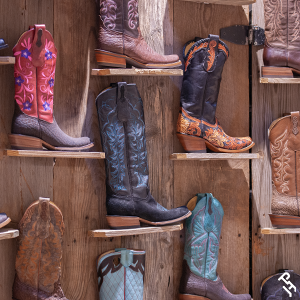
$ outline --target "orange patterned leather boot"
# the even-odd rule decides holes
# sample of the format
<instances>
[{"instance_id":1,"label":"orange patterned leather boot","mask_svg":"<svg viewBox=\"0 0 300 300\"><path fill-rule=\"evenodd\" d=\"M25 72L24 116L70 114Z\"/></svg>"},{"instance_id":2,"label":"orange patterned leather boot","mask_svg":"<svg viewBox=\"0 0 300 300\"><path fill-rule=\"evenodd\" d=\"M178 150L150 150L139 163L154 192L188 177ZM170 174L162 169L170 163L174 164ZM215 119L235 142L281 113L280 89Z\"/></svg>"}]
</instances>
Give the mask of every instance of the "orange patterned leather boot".
<instances>
[{"instance_id":1,"label":"orange patterned leather boot","mask_svg":"<svg viewBox=\"0 0 300 300\"><path fill-rule=\"evenodd\" d=\"M299 111L293 112L289 115L274 121L269 128L270 152L271 156L272 178L272 198L270 218L273 226L277 228L287 228L300 227L300 211L299 206L300 186L300 118Z\"/></svg>"},{"instance_id":2,"label":"orange patterned leather boot","mask_svg":"<svg viewBox=\"0 0 300 300\"><path fill-rule=\"evenodd\" d=\"M41 198L29 206L19 224L19 229L20 233L18 241L18 247L15 266L16 272L13 288L13 300L68 300L64 295L60 282L61 272L62 246L62 238L64 230L64 225L62 213L56 205L46 198Z\"/></svg>"},{"instance_id":3,"label":"orange patterned leather boot","mask_svg":"<svg viewBox=\"0 0 300 300\"><path fill-rule=\"evenodd\" d=\"M98 10L100 14L99 45L99 49L95 49L96 58L99 65L110 67L118 67L125 68L127 64L141 68L174 68L179 67L182 65L178 55L161 55L154 51L146 42L141 34L139 25L138 0L97 0L98 6Z\"/></svg>"},{"instance_id":4,"label":"orange patterned leather boot","mask_svg":"<svg viewBox=\"0 0 300 300\"><path fill-rule=\"evenodd\" d=\"M251 137L237 138L231 137L226 134L215 117L217 103L223 67L229 55L229 51L226 45L223 41L219 40L219 36L212 35L205 39L196 39L187 43L184 47L184 55L185 69L181 93L181 108L178 119L177 126L177 135L185 151L190 152L206 152L206 148L216 152L240 152L248 150L254 146Z\"/></svg>"}]
</instances>

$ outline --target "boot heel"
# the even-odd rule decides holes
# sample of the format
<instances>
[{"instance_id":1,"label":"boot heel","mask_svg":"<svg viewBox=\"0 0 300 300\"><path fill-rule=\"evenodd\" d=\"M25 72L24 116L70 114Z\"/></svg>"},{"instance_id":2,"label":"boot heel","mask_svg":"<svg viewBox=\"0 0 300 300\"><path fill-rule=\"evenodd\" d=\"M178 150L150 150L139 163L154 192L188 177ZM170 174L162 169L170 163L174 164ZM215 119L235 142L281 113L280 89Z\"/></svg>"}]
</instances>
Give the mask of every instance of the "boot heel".
<instances>
[{"instance_id":1,"label":"boot heel","mask_svg":"<svg viewBox=\"0 0 300 300\"><path fill-rule=\"evenodd\" d=\"M202 138L192 136L183 134L177 133L177 136L181 144L186 152L201 153L206 153L207 151L205 140Z\"/></svg>"},{"instance_id":2,"label":"boot heel","mask_svg":"<svg viewBox=\"0 0 300 300\"><path fill-rule=\"evenodd\" d=\"M110 52L102 50L98 50L96 49L95 51L96 59L99 65L103 66L121 68L126 68L126 57L123 55L117 54Z\"/></svg>"},{"instance_id":3,"label":"boot heel","mask_svg":"<svg viewBox=\"0 0 300 300\"><path fill-rule=\"evenodd\" d=\"M193 295L185 294L179 294L179 300L209 300L211 299L201 296Z\"/></svg>"},{"instance_id":4,"label":"boot heel","mask_svg":"<svg viewBox=\"0 0 300 300\"><path fill-rule=\"evenodd\" d=\"M13 149L17 149L22 150L20 149L26 150L30 149L37 150L43 150L42 141L38 138L27 136L14 134L10 134L8 135L10 144Z\"/></svg>"},{"instance_id":5,"label":"boot heel","mask_svg":"<svg viewBox=\"0 0 300 300\"><path fill-rule=\"evenodd\" d=\"M281 215L269 214L272 225L275 228L300 228L300 217L296 216L285 215Z\"/></svg>"},{"instance_id":6,"label":"boot heel","mask_svg":"<svg viewBox=\"0 0 300 300\"><path fill-rule=\"evenodd\" d=\"M293 73L291 68L283 67L270 67L262 66L262 77L275 78L294 78Z\"/></svg>"},{"instance_id":7,"label":"boot heel","mask_svg":"<svg viewBox=\"0 0 300 300\"><path fill-rule=\"evenodd\" d=\"M120 229L139 228L140 226L140 224L139 217L123 216L106 216L107 221L110 228L115 229Z\"/></svg>"}]
</instances>

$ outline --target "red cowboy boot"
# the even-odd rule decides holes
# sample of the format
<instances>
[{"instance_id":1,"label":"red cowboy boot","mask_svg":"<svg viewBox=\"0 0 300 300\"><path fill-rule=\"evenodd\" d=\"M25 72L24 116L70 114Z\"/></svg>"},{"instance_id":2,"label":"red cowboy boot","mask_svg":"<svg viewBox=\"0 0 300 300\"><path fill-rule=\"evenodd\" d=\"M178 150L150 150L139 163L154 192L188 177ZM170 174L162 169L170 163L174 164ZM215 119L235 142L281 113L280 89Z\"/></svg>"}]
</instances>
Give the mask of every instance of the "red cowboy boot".
<instances>
[{"instance_id":1,"label":"red cowboy boot","mask_svg":"<svg viewBox=\"0 0 300 300\"><path fill-rule=\"evenodd\" d=\"M45 29L45 25L36 25L22 35L13 50L16 61L14 70L15 78L15 99L17 103L13 119L12 128L12 134L8 137L13 148L24 149L28 148L37 149L43 149L43 146L48 149L55 150L84 150L93 146L88 137L74 138L66 135L58 126L53 115L53 94L57 51L51 34Z\"/></svg>"}]
</instances>

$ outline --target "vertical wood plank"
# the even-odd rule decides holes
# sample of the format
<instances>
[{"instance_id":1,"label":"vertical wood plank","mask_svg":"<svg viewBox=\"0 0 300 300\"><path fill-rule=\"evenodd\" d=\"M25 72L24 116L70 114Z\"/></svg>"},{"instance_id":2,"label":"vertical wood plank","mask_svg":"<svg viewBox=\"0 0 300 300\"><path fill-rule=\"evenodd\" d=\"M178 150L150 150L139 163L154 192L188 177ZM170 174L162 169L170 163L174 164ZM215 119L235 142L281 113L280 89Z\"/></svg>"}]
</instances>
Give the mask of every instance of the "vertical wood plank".
<instances>
[{"instance_id":1,"label":"vertical wood plank","mask_svg":"<svg viewBox=\"0 0 300 300\"><path fill-rule=\"evenodd\" d=\"M271 223L268 214L271 213L271 200L272 196L271 187L271 172L268 129L273 120L283 116L283 113L299 110L299 95L300 89L299 85L285 84L259 84L260 67L262 64L263 47L253 47L253 51L252 78L253 82L252 127L253 137L256 145L253 151L263 151L264 155L263 159L252 161L253 183L253 229L252 244L253 270L252 274L253 278L253 297L256 299L260 298L260 284L266 277L275 273L281 268L293 269L296 273L300 273L300 263L298 257L298 249L300 244L298 235L273 235L271 236L259 234L259 227L271 227ZM264 28L264 9L262 0L258 0L253 6L253 25L257 25Z\"/></svg>"}]
</instances>

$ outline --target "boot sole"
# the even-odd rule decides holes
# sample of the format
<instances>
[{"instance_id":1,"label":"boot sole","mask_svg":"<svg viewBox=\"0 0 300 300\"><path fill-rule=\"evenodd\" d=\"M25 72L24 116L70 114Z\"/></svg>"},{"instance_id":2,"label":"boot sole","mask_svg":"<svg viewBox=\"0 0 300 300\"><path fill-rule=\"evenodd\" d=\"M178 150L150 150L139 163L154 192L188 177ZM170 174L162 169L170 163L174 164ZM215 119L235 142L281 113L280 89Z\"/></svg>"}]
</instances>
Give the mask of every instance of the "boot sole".
<instances>
[{"instance_id":1,"label":"boot sole","mask_svg":"<svg viewBox=\"0 0 300 300\"><path fill-rule=\"evenodd\" d=\"M279 228L277 229L284 228L300 228L300 217L296 216L282 215L269 214L272 225L275 228Z\"/></svg>"},{"instance_id":2,"label":"boot sole","mask_svg":"<svg viewBox=\"0 0 300 300\"><path fill-rule=\"evenodd\" d=\"M12 149L25 150L44 150L44 148L49 149L47 150L64 151L79 151L83 150L88 149L94 146L93 142L89 144L84 146L78 147L57 147L53 146L38 138L29 136L13 134L9 134L8 136Z\"/></svg>"},{"instance_id":3,"label":"boot sole","mask_svg":"<svg viewBox=\"0 0 300 300\"><path fill-rule=\"evenodd\" d=\"M7 220L0 224L0 228L4 227L5 226L11 222L11 220L9 217Z\"/></svg>"},{"instance_id":4,"label":"boot sole","mask_svg":"<svg viewBox=\"0 0 300 300\"><path fill-rule=\"evenodd\" d=\"M186 294L179 294L179 300L210 300L210 298L208 298L201 296Z\"/></svg>"},{"instance_id":5,"label":"boot sole","mask_svg":"<svg viewBox=\"0 0 300 300\"><path fill-rule=\"evenodd\" d=\"M0 50L3 49L8 48L8 44L7 44L0 46Z\"/></svg>"},{"instance_id":6,"label":"boot sole","mask_svg":"<svg viewBox=\"0 0 300 300\"><path fill-rule=\"evenodd\" d=\"M177 136L181 144L186 152L191 153L205 153L207 152L207 148L215 152L222 153L238 153L246 151L252 148L255 144L253 141L249 146L248 146L242 149L234 150L225 149L221 148L218 148L213 145L208 141L202 138L183 134L177 133Z\"/></svg>"},{"instance_id":7,"label":"boot sole","mask_svg":"<svg viewBox=\"0 0 300 300\"><path fill-rule=\"evenodd\" d=\"M176 62L172 63L168 63L164 64L164 63L159 64L159 63L155 64L151 63L142 63L135 60L125 55L118 54L111 52L110 52L103 50L96 49L95 51L96 59L99 65L107 67L126 68L126 64L140 68L149 69L156 69L173 68L177 68L182 66L182 64L180 60Z\"/></svg>"},{"instance_id":8,"label":"boot sole","mask_svg":"<svg viewBox=\"0 0 300 300\"><path fill-rule=\"evenodd\" d=\"M299 75L300 75L300 71L296 69L293 68L283 67L262 66L262 77L275 78L293 78L294 76L293 72Z\"/></svg>"},{"instance_id":9,"label":"boot sole","mask_svg":"<svg viewBox=\"0 0 300 300\"><path fill-rule=\"evenodd\" d=\"M190 212L185 215L179 218L167 221L157 222L152 222L138 217L126 216L112 216L107 215L106 217L109 227L113 229L125 229L136 228L140 228L140 223L144 223L155 226L159 226L172 224L183 220L189 217L192 213Z\"/></svg>"}]
</instances>

